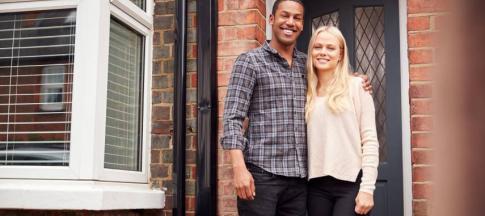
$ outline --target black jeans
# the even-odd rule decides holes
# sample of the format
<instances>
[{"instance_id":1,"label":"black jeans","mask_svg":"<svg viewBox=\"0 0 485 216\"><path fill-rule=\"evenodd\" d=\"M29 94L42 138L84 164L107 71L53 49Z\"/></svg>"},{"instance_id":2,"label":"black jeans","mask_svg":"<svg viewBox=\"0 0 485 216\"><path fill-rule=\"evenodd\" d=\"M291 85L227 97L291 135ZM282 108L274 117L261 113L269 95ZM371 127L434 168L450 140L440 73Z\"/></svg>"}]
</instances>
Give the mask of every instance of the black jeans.
<instances>
[{"instance_id":1,"label":"black jeans","mask_svg":"<svg viewBox=\"0 0 485 216\"><path fill-rule=\"evenodd\" d=\"M360 181L354 182L342 181L329 176L317 178L309 180L308 189L308 216L355 216L360 214L355 213L355 199L358 193L360 185Z\"/></svg>"},{"instance_id":2,"label":"black jeans","mask_svg":"<svg viewBox=\"0 0 485 216\"><path fill-rule=\"evenodd\" d=\"M306 216L307 190L307 181L303 178L278 176L263 170L261 168L248 164L247 166L253 177L255 182L256 195L254 200L242 200L238 198L237 204L238 206L238 212L240 216L272 216L276 215L281 216Z\"/></svg>"}]
</instances>

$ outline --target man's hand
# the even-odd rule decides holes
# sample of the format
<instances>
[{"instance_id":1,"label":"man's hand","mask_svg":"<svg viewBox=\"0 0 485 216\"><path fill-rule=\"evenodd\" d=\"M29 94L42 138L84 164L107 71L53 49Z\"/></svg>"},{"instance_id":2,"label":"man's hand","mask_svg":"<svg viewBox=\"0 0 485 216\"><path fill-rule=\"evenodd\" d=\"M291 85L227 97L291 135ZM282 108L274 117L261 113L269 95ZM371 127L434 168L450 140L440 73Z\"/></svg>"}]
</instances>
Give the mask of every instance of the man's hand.
<instances>
[{"instance_id":1,"label":"man's hand","mask_svg":"<svg viewBox=\"0 0 485 216\"><path fill-rule=\"evenodd\" d=\"M359 77L363 79L362 86L363 87L365 91L370 92L368 93L372 94L372 86L367 75L358 73L359 72L354 72L353 75Z\"/></svg>"},{"instance_id":2,"label":"man's hand","mask_svg":"<svg viewBox=\"0 0 485 216\"><path fill-rule=\"evenodd\" d=\"M234 184L236 191L237 195L240 199L247 200L254 200L255 193L255 189L254 180L251 174L247 169L245 166L243 167L233 167L234 177Z\"/></svg>"},{"instance_id":3,"label":"man's hand","mask_svg":"<svg viewBox=\"0 0 485 216\"><path fill-rule=\"evenodd\" d=\"M245 164L243 155L241 150L233 149L235 150L230 150L231 157L232 161L233 169L234 186L238 197L244 200L254 200L255 195L255 187L254 180L251 174L247 169Z\"/></svg>"},{"instance_id":4,"label":"man's hand","mask_svg":"<svg viewBox=\"0 0 485 216\"><path fill-rule=\"evenodd\" d=\"M363 192L359 192L355 200L356 203L355 210L356 213L361 215L365 215L369 213L369 211L373 208L374 204L373 195L369 193Z\"/></svg>"}]
</instances>

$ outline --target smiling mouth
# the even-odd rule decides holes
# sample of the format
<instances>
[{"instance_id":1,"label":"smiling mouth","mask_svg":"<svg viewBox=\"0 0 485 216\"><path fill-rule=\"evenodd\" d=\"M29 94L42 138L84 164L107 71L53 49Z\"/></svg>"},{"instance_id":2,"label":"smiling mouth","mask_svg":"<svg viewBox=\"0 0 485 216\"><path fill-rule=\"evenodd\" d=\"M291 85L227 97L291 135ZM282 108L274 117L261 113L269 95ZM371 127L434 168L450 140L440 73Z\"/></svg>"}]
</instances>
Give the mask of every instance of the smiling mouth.
<instances>
[{"instance_id":1,"label":"smiling mouth","mask_svg":"<svg viewBox=\"0 0 485 216\"><path fill-rule=\"evenodd\" d=\"M289 36L293 35L296 31L295 30L287 29L283 29L283 33L288 36Z\"/></svg>"}]
</instances>

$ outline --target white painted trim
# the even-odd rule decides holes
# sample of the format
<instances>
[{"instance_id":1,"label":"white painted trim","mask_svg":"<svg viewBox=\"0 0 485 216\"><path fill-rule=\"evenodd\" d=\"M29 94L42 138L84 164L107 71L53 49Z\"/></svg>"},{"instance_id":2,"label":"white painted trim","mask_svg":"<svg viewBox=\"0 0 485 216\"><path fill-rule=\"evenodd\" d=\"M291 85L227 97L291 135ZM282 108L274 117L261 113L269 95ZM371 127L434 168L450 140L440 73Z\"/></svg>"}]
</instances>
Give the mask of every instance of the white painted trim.
<instances>
[{"instance_id":1,"label":"white painted trim","mask_svg":"<svg viewBox=\"0 0 485 216\"><path fill-rule=\"evenodd\" d=\"M0 2L0 13L19 12L29 11L44 10L51 10L58 9L73 8L77 6L79 2L78 0L43 0L41 1L24 1L18 2L20 1L14 2L16 1L6 1L9 3L5 3L1 1Z\"/></svg>"},{"instance_id":2,"label":"white painted trim","mask_svg":"<svg viewBox=\"0 0 485 216\"><path fill-rule=\"evenodd\" d=\"M272 27L269 23L269 19L271 12L272 14L272 9L273 5L276 0L266 0L266 40L271 40L272 38Z\"/></svg>"},{"instance_id":3,"label":"white painted trim","mask_svg":"<svg viewBox=\"0 0 485 216\"><path fill-rule=\"evenodd\" d=\"M146 7L147 12L144 11L128 0L110 0L112 4L113 5L121 10L149 29L153 29L153 17L151 13L152 7L150 3L149 5L150 0L147 0Z\"/></svg>"},{"instance_id":4,"label":"white painted trim","mask_svg":"<svg viewBox=\"0 0 485 216\"><path fill-rule=\"evenodd\" d=\"M104 135L102 129L104 130L104 119L100 113L99 105L105 103L102 96L105 93L102 88L103 76L107 68L107 51L103 52L106 43L103 39L109 26L104 24L103 11L108 11L108 2L104 1L83 1L78 7L78 14L76 30L76 35L74 77L72 121L72 144L71 151L72 163L77 164L81 179L89 180L96 179L96 164L103 152L98 149L104 142Z\"/></svg>"},{"instance_id":5,"label":"white painted trim","mask_svg":"<svg viewBox=\"0 0 485 216\"><path fill-rule=\"evenodd\" d=\"M411 115L410 117L409 82L409 68L408 53L407 30L407 0L399 0L399 20L400 42L400 60L401 82L401 107L402 129L402 153L403 175L403 200L404 216L412 216L412 171L411 148L411 128L410 123Z\"/></svg>"},{"instance_id":6,"label":"white painted trim","mask_svg":"<svg viewBox=\"0 0 485 216\"><path fill-rule=\"evenodd\" d=\"M65 210L103 210L126 209L160 209L164 207L165 199L165 192L159 189L150 189L149 184L118 183L108 182L86 181L39 180L27 180L14 179L10 180L0 180L0 208L4 209L8 208L13 209L42 209Z\"/></svg>"},{"instance_id":7,"label":"white painted trim","mask_svg":"<svg viewBox=\"0 0 485 216\"><path fill-rule=\"evenodd\" d=\"M135 182L142 183L148 182L150 156L149 152L150 142L151 108L151 103L149 99L151 98L151 89L152 49L152 31L148 28L135 20L135 18L127 14L119 8L111 4L110 5L108 17L113 16L136 31L144 36L144 46L145 46L143 58L144 58L144 78L143 111L143 117L142 152L142 167L141 171L129 171L104 168L104 154L98 156L101 158L96 166L97 179L109 181ZM106 68L106 74L103 73L103 82L102 86L103 90L102 98L105 98L101 108L99 108L102 113L103 123L105 126L106 107L107 77L107 66ZM106 34L107 56L109 56L109 26ZM99 151L104 153L104 145L101 146ZM105 134L105 128L99 129L104 134ZM102 143L104 143L104 136Z\"/></svg>"}]
</instances>

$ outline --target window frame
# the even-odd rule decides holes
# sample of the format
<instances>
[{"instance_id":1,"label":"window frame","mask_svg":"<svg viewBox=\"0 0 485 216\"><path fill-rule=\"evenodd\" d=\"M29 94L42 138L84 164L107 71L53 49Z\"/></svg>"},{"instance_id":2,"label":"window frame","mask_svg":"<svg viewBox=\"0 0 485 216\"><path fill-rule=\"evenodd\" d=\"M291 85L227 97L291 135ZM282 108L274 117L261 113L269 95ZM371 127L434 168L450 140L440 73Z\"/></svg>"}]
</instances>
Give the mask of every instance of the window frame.
<instances>
[{"instance_id":1,"label":"window frame","mask_svg":"<svg viewBox=\"0 0 485 216\"><path fill-rule=\"evenodd\" d=\"M94 1L68 0L43 0L39 1L29 0L14 0L0 3L0 13L5 13L62 9L76 9L76 22L72 103L70 155L69 166L0 166L0 179L18 179L22 178L35 179L55 179L88 180L140 183L148 183L149 178L151 113L151 86L153 19L153 1L146 1L146 12L128 0ZM114 16L119 21L136 31L144 37L143 72L143 94L142 125L143 129L142 138L142 171L129 171L108 169L104 168L105 122L106 114L110 19Z\"/></svg>"}]
</instances>

